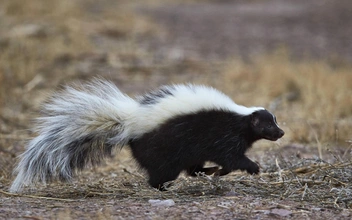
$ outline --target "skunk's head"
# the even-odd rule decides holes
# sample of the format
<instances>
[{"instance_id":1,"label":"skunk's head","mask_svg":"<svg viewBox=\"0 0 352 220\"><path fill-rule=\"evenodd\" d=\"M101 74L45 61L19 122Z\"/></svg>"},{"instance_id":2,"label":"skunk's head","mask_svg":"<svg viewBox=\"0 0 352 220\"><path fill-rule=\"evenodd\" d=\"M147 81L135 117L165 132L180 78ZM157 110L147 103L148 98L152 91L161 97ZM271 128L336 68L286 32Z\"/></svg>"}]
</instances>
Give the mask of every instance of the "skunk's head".
<instances>
[{"instance_id":1,"label":"skunk's head","mask_svg":"<svg viewBox=\"0 0 352 220\"><path fill-rule=\"evenodd\" d=\"M280 138L284 135L284 131L278 127L276 120L276 117L268 111L264 109L263 110L259 110L254 112L250 115L251 121L251 127L256 139L265 139L273 141L275 141Z\"/></svg>"}]
</instances>

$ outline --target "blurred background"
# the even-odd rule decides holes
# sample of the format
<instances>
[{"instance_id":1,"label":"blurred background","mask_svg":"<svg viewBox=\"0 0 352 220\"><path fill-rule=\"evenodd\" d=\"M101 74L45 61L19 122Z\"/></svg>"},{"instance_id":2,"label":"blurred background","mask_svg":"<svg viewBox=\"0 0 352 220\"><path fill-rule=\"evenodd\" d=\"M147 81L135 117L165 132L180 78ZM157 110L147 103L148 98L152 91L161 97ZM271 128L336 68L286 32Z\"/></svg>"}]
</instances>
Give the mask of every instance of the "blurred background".
<instances>
[{"instance_id":1,"label":"blurred background","mask_svg":"<svg viewBox=\"0 0 352 220\"><path fill-rule=\"evenodd\" d=\"M338 151L342 157L350 157L352 117L352 1L348 0L252 0L222 1L200 0L148 0L144 1L124 0L33 0L29 1L15 0L0 0L0 169L3 177L10 177L16 155L23 151L26 141L35 135L31 130L33 126L33 118L39 115L40 104L63 84L78 81L83 81L99 76L113 81L123 91L131 95L142 93L163 84L192 82L210 85L226 93L238 103L247 106L263 106L276 114L279 123L286 133L285 137L277 143L259 142L257 148L291 153L299 151L309 156L326 157L326 151Z\"/></svg>"}]
</instances>

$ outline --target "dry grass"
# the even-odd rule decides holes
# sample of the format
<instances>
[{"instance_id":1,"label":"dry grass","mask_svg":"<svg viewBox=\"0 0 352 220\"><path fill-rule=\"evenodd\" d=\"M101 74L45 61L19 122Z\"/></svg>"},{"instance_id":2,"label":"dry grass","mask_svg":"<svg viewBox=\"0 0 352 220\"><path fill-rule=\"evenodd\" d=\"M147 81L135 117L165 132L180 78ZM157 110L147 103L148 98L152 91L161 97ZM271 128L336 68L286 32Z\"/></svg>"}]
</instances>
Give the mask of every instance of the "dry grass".
<instances>
[{"instance_id":1,"label":"dry grass","mask_svg":"<svg viewBox=\"0 0 352 220\"><path fill-rule=\"evenodd\" d=\"M281 124L287 127L287 137L292 141L310 143L315 142L318 140L327 143L345 142L351 138L351 134L349 129L352 125L352 84L351 65L344 65L334 66L327 61L305 60L297 61L291 60L289 54L284 50L279 50L274 53L255 57L252 61L248 63L236 60L232 61L225 68L223 82L226 90L231 91L239 102L265 106L276 113Z\"/></svg>"},{"instance_id":2,"label":"dry grass","mask_svg":"<svg viewBox=\"0 0 352 220\"><path fill-rule=\"evenodd\" d=\"M78 62L84 59L109 59L110 51L115 53L108 62L116 63L116 57L121 54L125 56L134 56L142 51L132 43L139 37L147 36L158 31L155 26L145 18L131 12L132 4L127 1L116 2L112 7L105 7L102 11L94 1L73 1L67 0L59 1L51 0L47 1L35 0L29 4L25 4L20 0L9 0L2 3L3 15L5 19L0 29L2 36L0 40L1 49L0 60L0 103L4 103L17 93L11 93L10 98L8 91L12 92L15 87L22 88L37 76L50 78L50 86L56 86L60 80L75 77L78 70L67 63ZM97 38L101 37L115 39L113 46L101 44ZM100 4L108 4L108 0ZM95 11L87 14L87 10Z\"/></svg>"},{"instance_id":3,"label":"dry grass","mask_svg":"<svg viewBox=\"0 0 352 220\"><path fill-rule=\"evenodd\" d=\"M58 208L51 216L57 218L63 215L69 218L85 217L89 219L104 215L104 219L112 219L117 216L128 218L128 216L147 216L146 211L156 218L166 215L175 219L182 215L188 218L199 216L225 215L231 213L232 218L240 216L253 218L259 214L264 217L275 209L279 209L290 212L289 216L319 219L334 216L344 217L352 207L351 173L352 161L329 163L318 159L282 158L273 155L267 157L275 166L271 168L264 168L263 172L258 176L245 175L239 171L220 178L216 178L200 174L196 179L183 176L179 177L166 192L160 192L152 189L146 184L143 174L139 173L130 162L113 162L96 170L88 170L81 174L73 184L62 184L54 183L46 187L38 187L36 191L27 191L28 195L21 195L13 194L0 190L0 194L9 198L13 206L28 209L27 205L23 205L18 201L26 201L29 205L45 203L45 207L52 208ZM151 206L147 203L149 199L173 199L177 205L166 209ZM39 216L48 217L48 213L39 213ZM86 206L91 208L84 212ZM118 176L119 181L115 181Z\"/></svg>"}]
</instances>

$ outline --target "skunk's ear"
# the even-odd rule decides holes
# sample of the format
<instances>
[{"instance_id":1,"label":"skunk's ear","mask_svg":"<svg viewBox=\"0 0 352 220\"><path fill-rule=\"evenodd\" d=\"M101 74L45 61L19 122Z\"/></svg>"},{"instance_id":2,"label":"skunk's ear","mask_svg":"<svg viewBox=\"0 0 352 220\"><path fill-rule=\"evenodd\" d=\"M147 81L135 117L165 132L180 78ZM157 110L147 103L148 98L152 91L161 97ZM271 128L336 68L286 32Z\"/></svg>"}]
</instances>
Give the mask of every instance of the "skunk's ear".
<instances>
[{"instance_id":1,"label":"skunk's ear","mask_svg":"<svg viewBox=\"0 0 352 220\"><path fill-rule=\"evenodd\" d=\"M255 127L259 125L260 120L259 118L259 114L257 112L253 112L251 115L251 125Z\"/></svg>"}]
</instances>

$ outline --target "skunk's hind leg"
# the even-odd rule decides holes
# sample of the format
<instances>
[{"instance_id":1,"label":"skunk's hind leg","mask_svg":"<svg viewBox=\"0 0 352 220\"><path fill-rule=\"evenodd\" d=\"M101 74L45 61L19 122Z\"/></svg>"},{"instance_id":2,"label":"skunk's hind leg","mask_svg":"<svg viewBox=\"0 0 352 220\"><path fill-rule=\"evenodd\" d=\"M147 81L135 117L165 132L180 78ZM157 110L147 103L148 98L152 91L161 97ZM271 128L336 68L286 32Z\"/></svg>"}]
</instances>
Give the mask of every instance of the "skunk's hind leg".
<instances>
[{"instance_id":1,"label":"skunk's hind leg","mask_svg":"<svg viewBox=\"0 0 352 220\"><path fill-rule=\"evenodd\" d=\"M219 170L219 167L217 166L204 168L204 163L202 164L195 165L190 167L186 170L189 175L192 176L197 176L197 173L202 172L203 172L207 175L211 175Z\"/></svg>"},{"instance_id":2,"label":"skunk's hind leg","mask_svg":"<svg viewBox=\"0 0 352 220\"><path fill-rule=\"evenodd\" d=\"M168 169L158 170L147 170L149 175L149 181L148 181L151 186L158 189L162 191L166 190L164 184L169 181L175 180L178 176L182 170L180 169L175 169L175 167L173 167L169 166Z\"/></svg>"}]
</instances>

